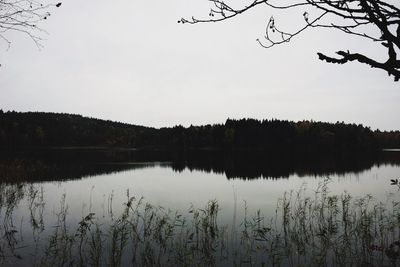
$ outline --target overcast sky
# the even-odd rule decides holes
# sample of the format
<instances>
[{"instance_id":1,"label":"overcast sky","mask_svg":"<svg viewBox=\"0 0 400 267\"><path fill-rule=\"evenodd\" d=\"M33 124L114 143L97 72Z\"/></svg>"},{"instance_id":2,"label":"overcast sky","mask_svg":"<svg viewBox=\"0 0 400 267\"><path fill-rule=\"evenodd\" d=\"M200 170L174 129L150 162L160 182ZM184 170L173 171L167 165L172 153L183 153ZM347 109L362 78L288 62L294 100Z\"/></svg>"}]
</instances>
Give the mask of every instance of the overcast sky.
<instances>
[{"instance_id":1,"label":"overcast sky","mask_svg":"<svg viewBox=\"0 0 400 267\"><path fill-rule=\"evenodd\" d=\"M208 16L208 0L120 0L111 2L102 0L65 0L61 8L55 9L51 17L41 25L49 34L44 36L44 48L39 51L32 41L20 34L8 35L13 44L7 51L4 44L0 44L0 107L4 110L29 111L64 112L149 126L194 125L223 122L228 118L243 118L303 120L308 119L333 122L344 121L387 130L400 129L400 83L396 83L385 72L354 63L341 66L324 63L318 60L316 53L320 51L332 55L336 50L365 51L372 54L379 54L378 48L362 39L349 38L341 33L311 30L287 44L269 49L261 48L255 40L262 37L265 25L272 14L282 26L292 26L302 20L302 12L291 14L280 14L263 7L226 22L207 24L184 25L176 23L181 17Z\"/></svg>"}]
</instances>

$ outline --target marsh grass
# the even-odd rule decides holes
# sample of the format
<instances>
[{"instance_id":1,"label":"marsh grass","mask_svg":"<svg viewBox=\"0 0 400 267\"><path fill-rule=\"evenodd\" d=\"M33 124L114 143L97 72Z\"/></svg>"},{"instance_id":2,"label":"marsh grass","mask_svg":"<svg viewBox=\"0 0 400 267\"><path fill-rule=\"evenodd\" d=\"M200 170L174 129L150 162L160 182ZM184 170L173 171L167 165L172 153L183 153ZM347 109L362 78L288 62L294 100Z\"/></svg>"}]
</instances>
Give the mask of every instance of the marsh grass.
<instances>
[{"instance_id":1,"label":"marsh grass","mask_svg":"<svg viewBox=\"0 0 400 267\"><path fill-rule=\"evenodd\" d=\"M284 194L278 202L275 213L266 218L259 210L254 214L249 214L247 204L244 205L244 216L230 225L220 225L219 220L220 208L216 200L209 201L203 208L190 207L186 213L182 213L146 203L143 198L136 198L127 191L122 211L118 214L112 212L113 193L108 197L108 221L92 212L82 217L77 225L68 224L68 208L65 195L61 196L58 210L55 212L56 222L48 233L44 229L43 214L45 206L43 189L28 185L12 185L0 184L0 213L1 223L0 260L3 265L21 264L35 266L220 266L395 266L400 263L400 207L398 193L390 194L384 202L377 201L370 194L358 199L346 193L336 195L329 193L328 180L324 180L315 190L313 196L307 196L305 187ZM14 219L13 213L25 196L28 203L32 241L27 242Z\"/></svg>"}]
</instances>

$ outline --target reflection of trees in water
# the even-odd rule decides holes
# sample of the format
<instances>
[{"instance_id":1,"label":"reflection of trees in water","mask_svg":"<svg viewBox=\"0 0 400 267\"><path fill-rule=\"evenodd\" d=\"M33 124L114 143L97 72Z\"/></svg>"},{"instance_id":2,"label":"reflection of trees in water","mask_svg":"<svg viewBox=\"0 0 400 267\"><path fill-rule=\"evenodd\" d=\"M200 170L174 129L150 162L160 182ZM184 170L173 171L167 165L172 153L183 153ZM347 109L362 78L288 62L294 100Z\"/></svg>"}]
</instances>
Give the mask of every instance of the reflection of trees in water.
<instances>
[{"instance_id":1,"label":"reflection of trees in water","mask_svg":"<svg viewBox=\"0 0 400 267\"><path fill-rule=\"evenodd\" d=\"M94 151L88 150L44 150L42 151L28 151L4 155L0 155L0 181L7 182L40 181L60 181L78 179L91 176L111 174L117 172L127 170L145 168L155 165L148 161L145 164L142 160L138 160L128 152L123 152L103 150L98 150ZM139 164L135 164L136 161L143 162Z\"/></svg>"},{"instance_id":2,"label":"reflection of trees in water","mask_svg":"<svg viewBox=\"0 0 400 267\"><path fill-rule=\"evenodd\" d=\"M172 168L177 171L181 171L185 169L219 173L226 175L228 179L234 178L247 179L267 178L272 179L287 178L291 175L295 174L301 176L325 176L334 174L339 175L343 175L349 173L359 173L370 168L375 165L387 164L400 165L400 153L360 154L318 154L306 155L298 153L293 153L281 152L268 154L253 152L228 153L205 152L188 154L173 163Z\"/></svg>"},{"instance_id":3,"label":"reflection of trees in water","mask_svg":"<svg viewBox=\"0 0 400 267\"><path fill-rule=\"evenodd\" d=\"M301 176L314 176L343 175L349 173L358 173L369 169L373 166L385 164L400 165L400 152L391 152L354 154L305 154L283 151L269 153L253 151L229 152L204 150L181 152L154 151L104 150L55 150L57 151L27 152L10 155L0 155L0 181L16 182L21 181L49 181L79 179L85 177L113 173L123 171L151 167L161 163L166 166L170 166L173 170L179 172L185 169L225 174L228 179L238 178L243 179L256 179L261 178L272 179L287 178L295 174Z\"/></svg>"},{"instance_id":4,"label":"reflection of trees in water","mask_svg":"<svg viewBox=\"0 0 400 267\"><path fill-rule=\"evenodd\" d=\"M80 179L93 176L110 174L126 170L137 169L154 166L150 164L146 165L116 164L106 164L84 163L69 163L71 162L63 163L61 162L57 163L40 160L33 160L19 159L17 160L1 162L0 165L0 181L14 182L19 181L17 182L50 181L63 181L76 179Z\"/></svg>"}]
</instances>

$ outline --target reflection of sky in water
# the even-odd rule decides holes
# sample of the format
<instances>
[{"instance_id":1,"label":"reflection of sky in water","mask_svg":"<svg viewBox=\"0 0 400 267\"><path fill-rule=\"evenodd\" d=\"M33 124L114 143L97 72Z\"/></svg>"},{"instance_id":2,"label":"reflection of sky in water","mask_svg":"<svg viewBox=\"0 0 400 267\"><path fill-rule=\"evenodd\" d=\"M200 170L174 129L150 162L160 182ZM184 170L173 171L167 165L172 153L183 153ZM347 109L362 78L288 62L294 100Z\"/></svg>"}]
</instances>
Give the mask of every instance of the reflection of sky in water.
<instances>
[{"instance_id":1,"label":"reflection of sky in water","mask_svg":"<svg viewBox=\"0 0 400 267\"><path fill-rule=\"evenodd\" d=\"M300 177L293 174L289 179L269 180L262 179L254 180L226 179L225 175L198 171L185 170L181 172L175 172L170 168L159 166L151 168L124 171L108 175L102 175L74 181L46 183L42 184L45 194L48 209L58 209L61 195L65 192L70 216L80 218L88 214L90 209L99 216L107 212L107 208L111 194L113 194L113 209L116 214L126 200L126 195L128 188L131 196L139 197L143 196L146 202L175 210L187 211L191 204L199 208L204 207L208 200L216 199L222 209L221 214L229 223L234 206L234 199L236 193L238 212L242 212L246 200L250 213L260 209L266 214L274 210L278 199L282 197L285 191L298 190L304 183L307 188L307 194L312 194L323 179L319 177ZM383 200L387 192L393 192L396 187L390 186L390 179L397 178L400 174L400 167L386 165L378 167L356 174L350 174L342 176L330 175L331 181L328 189L335 194L340 194L346 191L355 197L369 194Z\"/></svg>"},{"instance_id":2,"label":"reflection of sky in water","mask_svg":"<svg viewBox=\"0 0 400 267\"><path fill-rule=\"evenodd\" d=\"M253 216L258 209L268 218L274 216L278 199L282 197L285 191L298 191L304 184L307 189L305 194L312 196L319 183L323 181L323 177L293 175L286 179L269 180L265 179L246 180L236 179L228 180L224 174L209 173L195 170L191 171L186 169L181 172L177 172L166 166L157 164L152 167L130 170L64 182L49 182L32 184L36 188L43 189L45 206L44 215L45 230L41 235L42 240L52 233L57 222L57 214L60 209L60 202L64 193L66 197L67 211L67 224L73 232L80 220L91 212L94 212L101 223L106 223L111 219L108 208L112 194L112 207L115 218L120 215L123 207L122 203L126 202L128 188L131 196L139 198L143 196L146 202L186 214L192 203L197 208L203 208L209 200L217 199L221 209L219 216L220 224L229 225L241 223L246 200L249 216ZM373 167L357 174L335 175L330 176L329 190L333 194L341 194L346 191L354 197L359 197L370 194L383 202L390 191L400 195L395 186L390 185L390 179L400 178L400 166L382 165ZM33 232L30 226L29 200L26 193L24 198L18 205L13 217L15 225L22 233L26 246L22 250L33 252ZM236 221L234 221L235 199L236 197Z\"/></svg>"}]
</instances>

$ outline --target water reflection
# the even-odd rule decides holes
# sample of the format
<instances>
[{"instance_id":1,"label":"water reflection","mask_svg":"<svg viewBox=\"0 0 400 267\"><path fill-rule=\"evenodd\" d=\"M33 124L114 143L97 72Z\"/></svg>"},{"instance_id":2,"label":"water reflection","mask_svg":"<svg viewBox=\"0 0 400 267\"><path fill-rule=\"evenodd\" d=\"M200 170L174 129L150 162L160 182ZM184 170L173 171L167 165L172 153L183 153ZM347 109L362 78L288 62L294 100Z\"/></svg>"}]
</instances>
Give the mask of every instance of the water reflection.
<instances>
[{"instance_id":1,"label":"water reflection","mask_svg":"<svg viewBox=\"0 0 400 267\"><path fill-rule=\"evenodd\" d=\"M375 155L315 155L309 156L282 152L269 155L252 152L230 153L203 151L184 153L148 152L104 150L55 150L15 152L0 155L0 265L11 266L113 265L162 266L186 265L229 266L273 264L280 266L309 266L321 259L316 266L335 265L341 266L362 263L378 266L398 264L400 255L392 245L398 241L400 199L396 186L390 185L390 179L398 178L400 171L399 153L392 152ZM331 176L329 187L320 187L320 176ZM301 189L306 181L309 190Z\"/></svg>"},{"instance_id":2,"label":"water reflection","mask_svg":"<svg viewBox=\"0 0 400 267\"><path fill-rule=\"evenodd\" d=\"M277 152L269 154L251 151L233 152L228 153L219 151L201 151L180 153L176 152L154 151L106 150L69 150L48 150L24 151L0 154L0 180L4 182L43 181L64 181L105 174L109 174L122 171L146 168L160 165L171 168L178 173L186 170L198 170L210 173L223 174L229 179L241 179L246 180L263 178L272 179L288 178L293 175L323 177L333 175L358 174L375 166L386 165L400 166L400 153L396 151L388 151L377 154L329 154L307 155L284 152Z\"/></svg>"},{"instance_id":3,"label":"water reflection","mask_svg":"<svg viewBox=\"0 0 400 267\"><path fill-rule=\"evenodd\" d=\"M224 224L218 219L222 210L216 200L210 201L202 208L191 208L185 213L152 205L127 193L116 214L108 209L106 216L90 211L79 216L74 216L72 221L65 195L61 196L56 210L51 213L45 212L46 201L41 187L18 184L0 184L0 235L0 265L5 266L217 266L397 266L400 261L399 219L400 209L398 197L392 195L383 203L377 201L370 196L355 199L348 193L337 195L329 194L328 183L322 182L315 190L312 199L304 195L304 188L300 188L296 193L284 194L273 214L264 214L260 212L249 214L245 206L243 216L238 216L238 223Z\"/></svg>"},{"instance_id":4,"label":"water reflection","mask_svg":"<svg viewBox=\"0 0 400 267\"><path fill-rule=\"evenodd\" d=\"M293 175L301 176L321 176L321 177L333 175L356 174L370 169L374 166L378 166L387 164L400 165L400 153L360 154L328 154L308 155L283 152L279 153L266 154L258 152L223 153L211 152L203 152L189 153L172 163L172 168L177 171L181 171L185 169L196 170L225 174L228 179L232 179L237 178L246 180L262 178L271 179L288 178Z\"/></svg>"}]
</instances>

